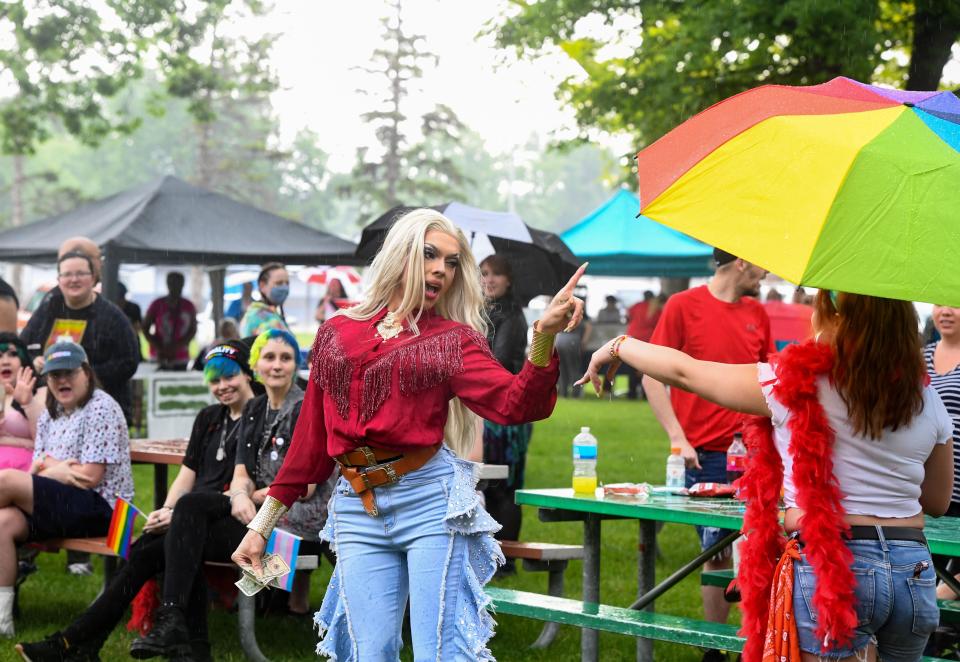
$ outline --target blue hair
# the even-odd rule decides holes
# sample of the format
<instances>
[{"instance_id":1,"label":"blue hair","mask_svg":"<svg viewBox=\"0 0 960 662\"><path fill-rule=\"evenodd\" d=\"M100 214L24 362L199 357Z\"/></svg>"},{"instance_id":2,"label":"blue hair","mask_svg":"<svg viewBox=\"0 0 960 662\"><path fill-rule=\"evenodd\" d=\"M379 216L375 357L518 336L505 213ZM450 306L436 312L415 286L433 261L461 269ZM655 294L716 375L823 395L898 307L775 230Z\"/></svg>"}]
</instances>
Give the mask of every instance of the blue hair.
<instances>
[{"instance_id":1,"label":"blue hair","mask_svg":"<svg viewBox=\"0 0 960 662\"><path fill-rule=\"evenodd\" d=\"M299 368L301 361L301 357L299 345L294 335L285 329L271 328L261 333L254 342L250 351L250 359L249 364L251 369L256 373L256 365L259 360L262 349L270 340L279 340L290 346L293 350L295 366Z\"/></svg>"},{"instance_id":2,"label":"blue hair","mask_svg":"<svg viewBox=\"0 0 960 662\"><path fill-rule=\"evenodd\" d=\"M225 356L215 356L208 359L204 365L204 379L207 384L217 379L232 377L241 372L241 366L235 361Z\"/></svg>"}]
</instances>

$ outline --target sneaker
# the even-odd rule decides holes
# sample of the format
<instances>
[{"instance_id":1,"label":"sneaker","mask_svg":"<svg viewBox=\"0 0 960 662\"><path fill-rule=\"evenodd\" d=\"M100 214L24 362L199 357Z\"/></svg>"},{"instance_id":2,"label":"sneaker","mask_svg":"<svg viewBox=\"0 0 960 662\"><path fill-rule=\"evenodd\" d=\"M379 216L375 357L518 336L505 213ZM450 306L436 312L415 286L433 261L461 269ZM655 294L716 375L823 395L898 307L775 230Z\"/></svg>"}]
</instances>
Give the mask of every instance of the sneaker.
<instances>
[{"instance_id":1,"label":"sneaker","mask_svg":"<svg viewBox=\"0 0 960 662\"><path fill-rule=\"evenodd\" d=\"M186 656L186 659L192 659L192 653L185 618L181 609L173 605L163 605L158 609L156 618L153 628L147 635L139 637L132 642L130 648L130 656L136 659L147 659L162 655L168 657Z\"/></svg>"},{"instance_id":2,"label":"sneaker","mask_svg":"<svg viewBox=\"0 0 960 662\"><path fill-rule=\"evenodd\" d=\"M28 662L99 662L99 649L95 650L82 644L75 648L68 648L61 632L55 632L41 641L16 644L15 649L22 659Z\"/></svg>"},{"instance_id":3,"label":"sneaker","mask_svg":"<svg viewBox=\"0 0 960 662\"><path fill-rule=\"evenodd\" d=\"M91 562L79 562L67 565L67 572L72 575L77 576L89 576L93 574L93 567Z\"/></svg>"}]
</instances>

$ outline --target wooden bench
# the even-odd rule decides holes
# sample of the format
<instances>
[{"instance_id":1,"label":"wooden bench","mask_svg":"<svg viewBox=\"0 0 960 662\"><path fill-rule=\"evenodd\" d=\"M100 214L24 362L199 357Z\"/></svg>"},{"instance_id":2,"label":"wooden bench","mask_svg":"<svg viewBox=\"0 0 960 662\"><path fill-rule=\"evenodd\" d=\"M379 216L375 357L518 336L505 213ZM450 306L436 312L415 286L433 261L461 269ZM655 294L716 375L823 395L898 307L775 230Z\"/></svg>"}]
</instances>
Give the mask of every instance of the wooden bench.
<instances>
[{"instance_id":1,"label":"wooden bench","mask_svg":"<svg viewBox=\"0 0 960 662\"><path fill-rule=\"evenodd\" d=\"M583 546L573 545L503 540L499 542L506 558L521 559L523 568L527 571L548 573L548 595L562 597L564 590L564 573L570 560L582 560L584 556ZM553 642L559 630L560 623L547 621L535 642L529 647L534 648L545 648Z\"/></svg>"},{"instance_id":2,"label":"wooden bench","mask_svg":"<svg viewBox=\"0 0 960 662\"><path fill-rule=\"evenodd\" d=\"M53 539L29 544L30 546L43 552L57 552L61 549L96 554L104 556L104 587L109 582L116 568L117 556L113 550L107 546L105 537L95 537L93 538L79 538ZM262 653L256 640L255 621L256 611L254 597L238 592L238 632L241 645L247 659L256 662L269 662L268 658ZM312 570L318 568L319 558L314 555L302 555L297 558L295 570ZM206 561L205 566L237 568L232 562L222 562Z\"/></svg>"},{"instance_id":3,"label":"wooden bench","mask_svg":"<svg viewBox=\"0 0 960 662\"><path fill-rule=\"evenodd\" d=\"M565 598L487 586L486 591L491 600L494 612L571 625L583 628L616 633L630 636L735 652L742 650L745 639L736 634L737 626L714 623L688 618L599 604L593 604ZM939 658L924 657L923 662L947 662Z\"/></svg>"}]
</instances>

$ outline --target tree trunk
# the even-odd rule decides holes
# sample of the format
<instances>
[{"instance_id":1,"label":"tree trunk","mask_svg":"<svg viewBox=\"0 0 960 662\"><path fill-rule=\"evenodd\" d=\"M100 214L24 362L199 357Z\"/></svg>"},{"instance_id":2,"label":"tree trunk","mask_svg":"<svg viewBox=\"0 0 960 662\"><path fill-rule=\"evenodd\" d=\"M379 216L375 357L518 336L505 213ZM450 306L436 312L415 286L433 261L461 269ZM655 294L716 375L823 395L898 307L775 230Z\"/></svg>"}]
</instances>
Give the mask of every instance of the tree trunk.
<instances>
[{"instance_id":1,"label":"tree trunk","mask_svg":"<svg viewBox=\"0 0 960 662\"><path fill-rule=\"evenodd\" d=\"M12 206L11 221L14 228L23 225L24 220L23 197L23 189L25 181L24 167L25 163L25 155L15 154L13 158L13 180L11 190L11 198ZM26 302L27 298L22 290L23 266L18 263L13 266L11 274L11 285L18 294L22 302Z\"/></svg>"},{"instance_id":2,"label":"tree trunk","mask_svg":"<svg viewBox=\"0 0 960 662\"><path fill-rule=\"evenodd\" d=\"M951 56L951 48L960 36L960 11L939 0L917 0L914 21L914 32L907 86L907 90L937 90L945 67Z\"/></svg>"}]
</instances>

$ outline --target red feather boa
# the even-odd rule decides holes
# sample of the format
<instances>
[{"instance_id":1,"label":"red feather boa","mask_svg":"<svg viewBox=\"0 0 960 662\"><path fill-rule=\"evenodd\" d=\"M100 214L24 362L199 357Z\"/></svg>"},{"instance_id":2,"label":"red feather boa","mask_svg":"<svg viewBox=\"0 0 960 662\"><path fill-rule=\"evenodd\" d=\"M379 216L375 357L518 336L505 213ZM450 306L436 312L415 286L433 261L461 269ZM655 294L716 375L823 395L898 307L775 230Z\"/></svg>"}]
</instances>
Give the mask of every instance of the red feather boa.
<instances>
[{"instance_id":1,"label":"red feather boa","mask_svg":"<svg viewBox=\"0 0 960 662\"><path fill-rule=\"evenodd\" d=\"M791 412L788 428L791 435L789 450L793 458L793 478L797 491L797 504L804 512L801 523L804 551L818 579L812 603L818 615L817 638L835 645L848 644L857 623L854 598L855 579L851 569L852 554L843 541L849 530L841 503L841 491L833 475L832 449L835 436L818 398L817 378L830 372L835 357L830 346L811 341L801 345L791 345L780 353L775 366L778 381L773 390L773 396ZM746 538L741 547L742 570L739 581L742 595L743 625L740 633L748 639L742 655L745 662L761 661L773 572L785 546L785 540L778 519L777 506L783 479L783 466L773 440L773 429L769 418L757 418L748 426L746 438L749 450L746 471L741 483L747 502L743 528Z\"/></svg>"}]
</instances>

